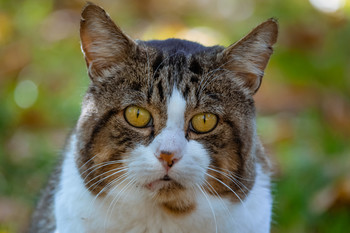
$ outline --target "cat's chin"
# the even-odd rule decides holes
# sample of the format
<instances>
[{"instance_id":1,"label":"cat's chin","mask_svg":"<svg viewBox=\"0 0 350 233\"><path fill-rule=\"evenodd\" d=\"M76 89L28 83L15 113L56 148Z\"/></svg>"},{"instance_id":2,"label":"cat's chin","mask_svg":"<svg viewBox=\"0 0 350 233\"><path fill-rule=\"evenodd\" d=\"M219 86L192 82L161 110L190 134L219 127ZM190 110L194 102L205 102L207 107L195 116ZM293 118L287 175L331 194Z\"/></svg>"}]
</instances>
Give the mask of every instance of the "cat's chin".
<instances>
[{"instance_id":1,"label":"cat's chin","mask_svg":"<svg viewBox=\"0 0 350 233\"><path fill-rule=\"evenodd\" d=\"M195 197L195 193L193 193L193 189L188 189L183 185L173 179L166 179L162 178L149 183L144 186L147 190L151 191L153 200L160 204L167 213L174 215L182 215L187 214L193 211L196 207Z\"/></svg>"},{"instance_id":2,"label":"cat's chin","mask_svg":"<svg viewBox=\"0 0 350 233\"><path fill-rule=\"evenodd\" d=\"M188 190L185 186L173 179L167 178L166 179L162 178L153 181L145 185L144 184L144 188L152 193L153 198L154 198L159 201L163 202L173 198L177 195L182 195L186 194Z\"/></svg>"}]
</instances>

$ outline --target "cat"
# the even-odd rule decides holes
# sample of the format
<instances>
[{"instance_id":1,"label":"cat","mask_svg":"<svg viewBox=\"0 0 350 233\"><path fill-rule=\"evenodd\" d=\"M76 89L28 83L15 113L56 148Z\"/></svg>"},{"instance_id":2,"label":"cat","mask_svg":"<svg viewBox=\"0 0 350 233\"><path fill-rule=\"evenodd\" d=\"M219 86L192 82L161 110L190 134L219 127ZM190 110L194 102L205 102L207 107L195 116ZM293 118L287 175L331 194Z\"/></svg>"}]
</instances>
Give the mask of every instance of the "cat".
<instances>
[{"instance_id":1,"label":"cat","mask_svg":"<svg viewBox=\"0 0 350 233\"><path fill-rule=\"evenodd\" d=\"M273 51L272 47L277 40L278 28L276 20L269 19L258 26L242 39L226 48L221 46L206 47L198 43L177 39L144 41L132 39L121 31L102 8L89 2L82 11L80 28L81 44L91 82L83 101L81 115L65 149L62 163L54 173L36 209L29 233L114 233L118 232L147 233L213 232L262 233L270 232L272 201L270 186L271 163L256 133L254 95L260 87L265 68Z\"/></svg>"}]
</instances>

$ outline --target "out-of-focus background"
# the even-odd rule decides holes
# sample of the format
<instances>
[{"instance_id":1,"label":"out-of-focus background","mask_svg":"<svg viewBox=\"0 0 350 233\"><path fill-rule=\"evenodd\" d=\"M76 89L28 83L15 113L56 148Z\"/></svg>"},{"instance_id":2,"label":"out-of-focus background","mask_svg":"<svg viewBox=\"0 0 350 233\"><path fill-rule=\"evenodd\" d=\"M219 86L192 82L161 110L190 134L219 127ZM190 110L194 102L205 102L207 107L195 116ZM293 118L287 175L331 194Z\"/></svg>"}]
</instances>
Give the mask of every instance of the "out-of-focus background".
<instances>
[{"instance_id":1,"label":"out-of-focus background","mask_svg":"<svg viewBox=\"0 0 350 233\"><path fill-rule=\"evenodd\" d=\"M280 36L259 92L255 96L258 112L258 131L276 166L274 181L274 193L275 199L273 233L344 233L350 230L350 17L350 2L345 0L139 0L96 0L126 32L134 38L144 39L176 37L197 41L207 45L221 44L227 46L246 34L259 23L271 17L277 17L280 25ZM0 233L24 232L40 190L45 183L63 147L66 136L73 127L80 113L80 102L89 82L79 42L79 29L80 11L85 2L76 0L0 0Z\"/></svg>"}]
</instances>

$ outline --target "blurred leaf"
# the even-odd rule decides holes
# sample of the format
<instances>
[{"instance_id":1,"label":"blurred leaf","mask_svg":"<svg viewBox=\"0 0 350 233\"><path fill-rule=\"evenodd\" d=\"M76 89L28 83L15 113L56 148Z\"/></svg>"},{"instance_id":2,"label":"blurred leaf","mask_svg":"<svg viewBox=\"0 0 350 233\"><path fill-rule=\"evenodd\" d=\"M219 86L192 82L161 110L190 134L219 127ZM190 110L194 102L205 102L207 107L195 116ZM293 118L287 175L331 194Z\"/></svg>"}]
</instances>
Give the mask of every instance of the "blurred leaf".
<instances>
[{"instance_id":1,"label":"blurred leaf","mask_svg":"<svg viewBox=\"0 0 350 233\"><path fill-rule=\"evenodd\" d=\"M324 13L305 0L287 0L283 1L267 0L195 0L191 1L153 0L103 0L99 2L131 37L143 39L164 39L168 37L179 37L199 41L208 45L218 43L226 46L238 40L261 22L274 16L279 20L280 34L261 87L255 98L258 111L258 132L275 162L276 166L274 195L275 199L273 232L294 233L341 233L350 228L349 184L350 156L349 136L350 138L350 2L334 13ZM81 8L86 2L78 0L0 0L0 184L0 212L13 213L23 208L25 217L16 218L16 214L0 221L0 232L23 232L34 204L40 189L44 184L58 157L66 136L78 119L81 99L90 81L87 75L85 62L80 50L79 37L79 22ZM37 84L38 96L34 104L26 109L19 108L15 100L16 87L23 79Z\"/></svg>"}]
</instances>

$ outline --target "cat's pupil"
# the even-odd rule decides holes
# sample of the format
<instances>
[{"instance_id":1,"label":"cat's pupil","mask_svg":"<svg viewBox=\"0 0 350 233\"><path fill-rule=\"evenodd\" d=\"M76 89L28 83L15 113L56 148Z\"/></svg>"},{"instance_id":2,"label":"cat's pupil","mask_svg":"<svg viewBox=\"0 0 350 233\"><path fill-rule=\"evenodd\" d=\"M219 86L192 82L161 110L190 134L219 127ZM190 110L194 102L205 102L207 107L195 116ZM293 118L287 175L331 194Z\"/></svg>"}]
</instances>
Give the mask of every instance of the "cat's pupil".
<instances>
[{"instance_id":1,"label":"cat's pupil","mask_svg":"<svg viewBox=\"0 0 350 233\"><path fill-rule=\"evenodd\" d=\"M140 109L138 109L137 112L137 118L138 118L140 113Z\"/></svg>"}]
</instances>

